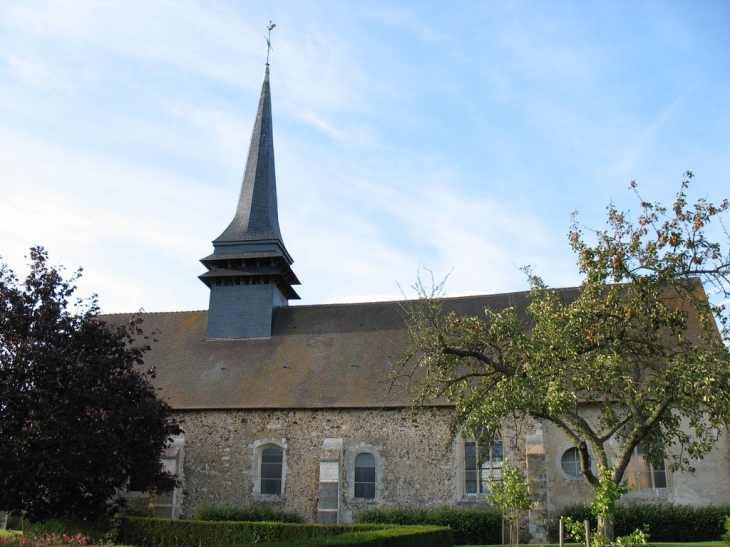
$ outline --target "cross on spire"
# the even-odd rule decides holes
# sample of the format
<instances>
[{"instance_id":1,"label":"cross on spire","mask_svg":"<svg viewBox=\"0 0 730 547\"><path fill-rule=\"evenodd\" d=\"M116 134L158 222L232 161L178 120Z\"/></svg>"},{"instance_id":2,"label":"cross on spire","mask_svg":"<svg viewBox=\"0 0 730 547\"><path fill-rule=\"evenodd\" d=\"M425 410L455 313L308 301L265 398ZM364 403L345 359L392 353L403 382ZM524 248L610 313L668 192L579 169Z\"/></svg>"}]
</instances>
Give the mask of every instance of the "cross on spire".
<instances>
[{"instance_id":1,"label":"cross on spire","mask_svg":"<svg viewBox=\"0 0 730 547\"><path fill-rule=\"evenodd\" d=\"M271 32L272 29L276 27L276 24L275 24L270 21L268 28L267 26L268 32L268 37L264 37L267 43L267 53L266 64L268 67L269 63L269 54L272 49L270 38Z\"/></svg>"}]
</instances>

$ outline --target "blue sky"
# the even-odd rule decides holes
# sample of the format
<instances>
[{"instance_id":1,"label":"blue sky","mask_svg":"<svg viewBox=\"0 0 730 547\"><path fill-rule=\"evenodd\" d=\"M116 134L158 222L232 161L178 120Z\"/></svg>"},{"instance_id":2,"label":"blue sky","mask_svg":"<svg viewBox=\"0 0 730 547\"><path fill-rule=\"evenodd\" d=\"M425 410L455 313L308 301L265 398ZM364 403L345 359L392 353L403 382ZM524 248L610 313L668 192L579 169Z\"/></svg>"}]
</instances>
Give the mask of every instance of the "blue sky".
<instances>
[{"instance_id":1,"label":"blue sky","mask_svg":"<svg viewBox=\"0 0 730 547\"><path fill-rule=\"evenodd\" d=\"M45 245L54 263L84 268L81 294L97 293L105 312L168 311L207 308L208 289L196 278L205 268L197 261L212 251L211 244L233 217L263 72L266 24L275 22L271 71L280 225L300 281L301 304L394 299L411 292L419 267L431 267L438 279L451 272L446 291L451 295L521 291L528 287L520 266L531 264L550 286L574 285L580 282L566 238L572 210L587 227L603 227L606 205L612 200L622 209L636 205L628 181L636 179L645 198L670 202L687 168L697 175L690 195L717 201L730 194L730 3L725 1L386 2L372 1L80 1L6 0L0 4L0 256L22 276L28 247Z\"/></svg>"}]
</instances>

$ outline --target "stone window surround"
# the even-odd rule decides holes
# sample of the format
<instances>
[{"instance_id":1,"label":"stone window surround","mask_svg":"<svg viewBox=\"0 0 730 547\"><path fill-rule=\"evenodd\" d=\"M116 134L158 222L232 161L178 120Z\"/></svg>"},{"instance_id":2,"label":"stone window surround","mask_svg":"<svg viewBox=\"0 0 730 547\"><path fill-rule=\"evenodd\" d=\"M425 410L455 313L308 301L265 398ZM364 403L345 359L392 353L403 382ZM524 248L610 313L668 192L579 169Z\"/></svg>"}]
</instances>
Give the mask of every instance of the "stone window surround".
<instances>
[{"instance_id":1,"label":"stone window surround","mask_svg":"<svg viewBox=\"0 0 730 547\"><path fill-rule=\"evenodd\" d=\"M251 473L253 483L252 494L253 499L257 501L281 501L284 497L286 491L285 486L287 471L287 450L288 446L285 438L267 438L254 441L249 447L253 449ZM281 485L281 495L261 494L261 479L260 475L262 455L263 450L270 447L275 447L281 449L283 453Z\"/></svg>"},{"instance_id":2,"label":"stone window surround","mask_svg":"<svg viewBox=\"0 0 730 547\"><path fill-rule=\"evenodd\" d=\"M385 468L385 463L380 453L381 447L364 443L359 444L347 447L345 454L345 471L347 483L346 498L348 502L363 503L369 503L378 502L381 498L383 490L382 479ZM355 458L362 453L367 453L372 455L375 459L375 498L371 499L355 498L354 494L355 486Z\"/></svg>"},{"instance_id":3,"label":"stone window surround","mask_svg":"<svg viewBox=\"0 0 730 547\"><path fill-rule=\"evenodd\" d=\"M580 467L580 455L577 448L573 446L571 446L561 451L559 462L559 468L562 472L563 476L567 477L571 480L577 480L582 478ZM569 457L570 458L569 463L575 466L577 470L575 474L569 473L565 470L564 460ZM574 452L575 456L572 455Z\"/></svg>"}]
</instances>

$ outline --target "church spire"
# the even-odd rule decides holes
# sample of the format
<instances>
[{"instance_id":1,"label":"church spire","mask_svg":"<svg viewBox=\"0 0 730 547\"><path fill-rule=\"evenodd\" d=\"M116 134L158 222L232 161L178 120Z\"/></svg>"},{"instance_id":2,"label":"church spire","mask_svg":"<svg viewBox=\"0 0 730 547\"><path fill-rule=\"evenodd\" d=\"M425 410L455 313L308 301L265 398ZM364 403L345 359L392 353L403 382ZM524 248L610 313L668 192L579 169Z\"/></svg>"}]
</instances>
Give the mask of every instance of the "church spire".
<instances>
[{"instance_id":1,"label":"church spire","mask_svg":"<svg viewBox=\"0 0 730 547\"><path fill-rule=\"evenodd\" d=\"M277 243L284 254L288 256L282 240L278 220L271 100L269 77L269 68L268 63L265 68L263 83L256 117L252 133L247 160L242 182L238 204L234 218L227 228L214 242L216 248L245 241L269 241Z\"/></svg>"},{"instance_id":2,"label":"church spire","mask_svg":"<svg viewBox=\"0 0 730 547\"><path fill-rule=\"evenodd\" d=\"M267 63L236 212L232 221L219 237L213 241L214 253L200 260L209 270L199 277L211 289L209 309L207 337L213 339L269 337L277 308L288 305L288 300L300 298L291 286L300 283L290 267L293 262L283 243L278 221L269 70Z\"/></svg>"}]
</instances>

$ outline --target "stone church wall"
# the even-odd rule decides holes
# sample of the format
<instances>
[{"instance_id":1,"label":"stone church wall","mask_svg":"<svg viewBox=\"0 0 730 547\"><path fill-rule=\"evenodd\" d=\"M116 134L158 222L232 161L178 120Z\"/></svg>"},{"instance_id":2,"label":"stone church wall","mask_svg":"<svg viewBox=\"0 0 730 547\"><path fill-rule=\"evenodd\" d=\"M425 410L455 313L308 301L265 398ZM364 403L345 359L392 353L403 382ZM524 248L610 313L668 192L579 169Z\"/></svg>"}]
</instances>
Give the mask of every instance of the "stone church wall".
<instances>
[{"instance_id":1,"label":"stone church wall","mask_svg":"<svg viewBox=\"0 0 730 547\"><path fill-rule=\"evenodd\" d=\"M357 512L367 508L460 506L484 503L482 494L466 494L464 479L464 441L460 439L448 447L451 408L437 408L412 420L409 409L271 410L186 411L177 413L184 431L184 457L179 460L183 485L176 495L176 517L191 518L199 506L239 506L260 503L298 512L308 522L351 522ZM555 532L558 518L565 506L590 500L591 490L582 476L570 477L563 468L560 458L573 447L566 436L554 426L528 418L504 422L502 433L504 455L523 470L537 502L521 524L523 540L542 543L549 541L548 531ZM696 463L697 474L666 472L667 488L633 489L624 500L702 504L730 503L730 443L724 433L715 450L702 461ZM262 494L260 473L262 449L273 445L283 452L282 495ZM354 489L355 461L360 453L372 454L375 462L375 499L356 498Z\"/></svg>"},{"instance_id":2,"label":"stone church wall","mask_svg":"<svg viewBox=\"0 0 730 547\"><path fill-rule=\"evenodd\" d=\"M390 410L188 411L179 414L185 434L184 486L182 492L182 517L193 517L196 508L204 505L217 506L225 505L240 506L256 502L296 511L310 522L317 522L320 502L324 439L341 439L341 452L337 458L338 512L340 521L347 523L358 510L370 507L427 507L453 503L456 495L453 450L447 449L449 409L437 409L431 414L422 414L413 423L409 410ZM284 448L284 482L282 496L263 496L257 488L259 448L269 445ZM374 501L354 499L354 459L359 452L371 452L376 458L376 497Z\"/></svg>"}]
</instances>

